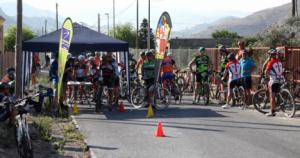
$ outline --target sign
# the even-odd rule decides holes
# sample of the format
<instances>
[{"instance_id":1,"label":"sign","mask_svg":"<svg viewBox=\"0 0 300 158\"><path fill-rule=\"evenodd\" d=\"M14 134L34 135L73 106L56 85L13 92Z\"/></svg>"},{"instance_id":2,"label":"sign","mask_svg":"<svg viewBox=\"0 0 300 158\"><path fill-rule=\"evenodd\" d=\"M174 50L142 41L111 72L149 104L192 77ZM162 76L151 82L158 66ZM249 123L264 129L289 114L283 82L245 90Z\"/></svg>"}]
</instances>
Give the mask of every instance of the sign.
<instances>
[{"instance_id":1,"label":"sign","mask_svg":"<svg viewBox=\"0 0 300 158\"><path fill-rule=\"evenodd\" d=\"M73 27L72 20L69 18L67 18L64 22L63 26L61 30L61 33L59 47L58 68L58 73L59 79L57 92L58 100L59 101L62 89L62 81L65 67L65 63L66 64L69 51L69 50L73 36Z\"/></svg>"},{"instance_id":2,"label":"sign","mask_svg":"<svg viewBox=\"0 0 300 158\"><path fill-rule=\"evenodd\" d=\"M171 20L169 14L166 12L164 12L161 16L158 23L156 31L156 54L155 58L159 60L160 60L164 59L165 54L167 46L168 46L170 34L172 26Z\"/></svg>"}]
</instances>

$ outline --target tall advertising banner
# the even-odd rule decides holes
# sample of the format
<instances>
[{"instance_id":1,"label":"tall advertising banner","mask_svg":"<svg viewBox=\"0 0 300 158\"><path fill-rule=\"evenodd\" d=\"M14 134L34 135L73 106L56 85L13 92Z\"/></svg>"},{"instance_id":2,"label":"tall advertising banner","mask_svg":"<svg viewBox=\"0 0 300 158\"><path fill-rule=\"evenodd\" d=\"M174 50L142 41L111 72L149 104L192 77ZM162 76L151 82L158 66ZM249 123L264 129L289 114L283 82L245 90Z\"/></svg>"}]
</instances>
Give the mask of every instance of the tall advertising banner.
<instances>
[{"instance_id":1,"label":"tall advertising banner","mask_svg":"<svg viewBox=\"0 0 300 158\"><path fill-rule=\"evenodd\" d=\"M155 58L157 59L156 66L157 70L156 71L156 79L158 80L159 78L161 63L165 56L166 51L169 44L169 40L172 27L172 24L170 16L167 12L163 12L160 18L157 26L155 38L156 42L156 51Z\"/></svg>"},{"instance_id":2,"label":"tall advertising banner","mask_svg":"<svg viewBox=\"0 0 300 158\"><path fill-rule=\"evenodd\" d=\"M156 55L156 59L160 60L164 59L165 54L167 46L168 46L170 34L171 33L172 25L171 19L168 13L166 12L164 12L161 16L158 23L156 31Z\"/></svg>"},{"instance_id":3,"label":"tall advertising banner","mask_svg":"<svg viewBox=\"0 0 300 158\"><path fill-rule=\"evenodd\" d=\"M57 93L58 102L59 100L62 89L62 82L65 66L65 65L67 61L67 57L69 52L69 50L73 36L73 27L72 20L69 18L67 18L64 22L61 31L60 41L59 46L58 67L58 73L59 79Z\"/></svg>"}]
</instances>

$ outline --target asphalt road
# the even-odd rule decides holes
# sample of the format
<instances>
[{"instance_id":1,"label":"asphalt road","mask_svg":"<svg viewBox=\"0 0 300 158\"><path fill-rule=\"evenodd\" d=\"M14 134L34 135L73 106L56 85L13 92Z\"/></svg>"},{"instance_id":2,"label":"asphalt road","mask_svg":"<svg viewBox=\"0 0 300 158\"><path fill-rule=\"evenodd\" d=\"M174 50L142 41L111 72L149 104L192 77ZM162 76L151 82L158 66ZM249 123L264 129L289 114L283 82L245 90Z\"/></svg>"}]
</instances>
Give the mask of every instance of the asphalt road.
<instances>
[{"instance_id":1,"label":"asphalt road","mask_svg":"<svg viewBox=\"0 0 300 158\"><path fill-rule=\"evenodd\" d=\"M190 105L191 101L186 101L183 105L171 106L166 110L156 112L155 117L150 119L146 118L147 109L133 110L128 106L125 113L120 113L116 111L110 112L106 111L101 114L95 113L93 108L87 106L79 106L80 114L75 117L82 132L86 137L87 142L93 155L99 158L201 158L300 158L300 118L288 119L280 116L269 118L259 113L252 109L242 110L235 108L224 110L218 105L203 106L199 105ZM154 135L158 121L162 122L166 137L160 138L156 138Z\"/></svg>"}]
</instances>

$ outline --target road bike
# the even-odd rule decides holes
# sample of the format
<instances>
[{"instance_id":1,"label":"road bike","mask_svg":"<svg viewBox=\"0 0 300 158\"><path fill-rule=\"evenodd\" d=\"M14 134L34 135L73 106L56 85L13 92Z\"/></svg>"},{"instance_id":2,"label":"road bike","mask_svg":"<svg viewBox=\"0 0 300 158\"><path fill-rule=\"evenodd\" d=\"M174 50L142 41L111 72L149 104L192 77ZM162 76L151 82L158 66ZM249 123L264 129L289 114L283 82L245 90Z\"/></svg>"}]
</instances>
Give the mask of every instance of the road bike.
<instances>
[{"instance_id":1,"label":"road bike","mask_svg":"<svg viewBox=\"0 0 300 158\"><path fill-rule=\"evenodd\" d=\"M280 89L278 92L275 92L275 97L276 107L275 111L277 112L282 111L285 116L288 117L294 117L295 114L297 109L295 104L294 99L292 95L289 90L285 88L286 81L283 79L281 79L278 84L281 84ZM267 86L265 86L265 87L257 91L253 96L252 101L254 106L257 111L263 114L265 114L269 112L271 107L270 102L269 96L269 92Z\"/></svg>"},{"instance_id":2,"label":"road bike","mask_svg":"<svg viewBox=\"0 0 300 158\"><path fill-rule=\"evenodd\" d=\"M203 72L205 73L201 73L202 79L201 81L199 90L197 91L198 95L198 98L196 98L196 102L199 103L200 103L201 98L202 98L205 105L208 105L210 101L210 93L211 87L210 89L209 78L208 80L210 73L206 72L208 73ZM192 72L195 74L196 74L196 72Z\"/></svg>"},{"instance_id":3,"label":"road bike","mask_svg":"<svg viewBox=\"0 0 300 158\"><path fill-rule=\"evenodd\" d=\"M133 106L133 107L137 109L147 106L147 99L149 98L148 95L151 94L153 95L150 97L152 104L152 106L159 110L165 109L168 108L168 107L170 103L170 97L171 95L169 91L161 86L162 85L157 82L156 82L151 85L147 87L146 86L138 85L137 86L132 92L131 95L131 103Z\"/></svg>"}]
</instances>

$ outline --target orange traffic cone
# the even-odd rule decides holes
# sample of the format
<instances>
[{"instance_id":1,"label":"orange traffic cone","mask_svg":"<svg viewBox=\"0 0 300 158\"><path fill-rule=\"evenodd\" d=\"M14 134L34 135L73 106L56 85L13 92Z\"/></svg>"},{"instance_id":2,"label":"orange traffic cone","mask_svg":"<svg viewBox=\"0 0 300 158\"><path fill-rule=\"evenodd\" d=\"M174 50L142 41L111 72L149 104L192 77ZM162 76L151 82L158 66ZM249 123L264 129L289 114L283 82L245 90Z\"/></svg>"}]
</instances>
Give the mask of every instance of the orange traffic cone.
<instances>
[{"instance_id":1,"label":"orange traffic cone","mask_svg":"<svg viewBox=\"0 0 300 158\"><path fill-rule=\"evenodd\" d=\"M121 101L118 107L118 111L121 112L125 112L125 110L123 102Z\"/></svg>"},{"instance_id":2,"label":"orange traffic cone","mask_svg":"<svg viewBox=\"0 0 300 158\"><path fill-rule=\"evenodd\" d=\"M159 120L158 124L155 136L158 137L165 137L162 125L162 124Z\"/></svg>"}]
</instances>

